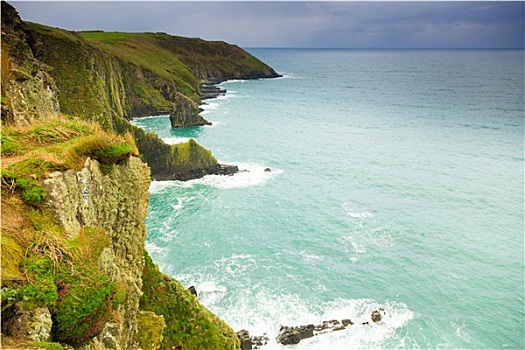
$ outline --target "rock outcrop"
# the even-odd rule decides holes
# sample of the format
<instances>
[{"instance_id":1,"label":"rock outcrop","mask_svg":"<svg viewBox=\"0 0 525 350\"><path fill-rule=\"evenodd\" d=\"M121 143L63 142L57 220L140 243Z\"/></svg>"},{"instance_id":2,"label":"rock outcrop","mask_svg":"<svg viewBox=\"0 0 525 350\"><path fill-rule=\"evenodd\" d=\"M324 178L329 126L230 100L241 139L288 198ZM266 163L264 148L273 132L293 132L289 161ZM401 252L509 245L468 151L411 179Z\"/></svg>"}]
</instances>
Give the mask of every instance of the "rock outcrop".
<instances>
[{"instance_id":1,"label":"rock outcrop","mask_svg":"<svg viewBox=\"0 0 525 350\"><path fill-rule=\"evenodd\" d=\"M68 238L73 239L82 233L83 226L100 227L108 234L109 245L103 249L98 260L99 269L113 282L124 286L126 296L116 310L121 316L121 323L117 322L110 326L117 329L116 343L125 350L133 345L133 337L137 330L137 316L139 308L139 300L142 293L142 282L141 277L144 266L142 255L145 248L144 244L146 231L143 221L147 213L148 191L150 180L148 167L137 158L131 157L128 162L118 165L109 173L103 176L99 163L88 158L83 169L79 171L71 170L53 173L42 184L47 193L47 205L60 224L65 228ZM102 339L97 340L102 343Z\"/></svg>"},{"instance_id":2,"label":"rock outcrop","mask_svg":"<svg viewBox=\"0 0 525 350\"><path fill-rule=\"evenodd\" d=\"M175 98L173 111L170 114L170 120L172 128L183 128L195 126L200 126L211 125L212 123L206 120L201 116L199 114L199 109L197 103L193 101L187 97L181 94L177 93Z\"/></svg>"},{"instance_id":3,"label":"rock outcrop","mask_svg":"<svg viewBox=\"0 0 525 350\"><path fill-rule=\"evenodd\" d=\"M248 330L243 329L237 332L236 334L240 342L240 346L241 350L261 349L262 346L268 344L269 338L264 334L261 336L251 336Z\"/></svg>"},{"instance_id":4,"label":"rock outcrop","mask_svg":"<svg viewBox=\"0 0 525 350\"><path fill-rule=\"evenodd\" d=\"M219 88L217 85L222 81L218 80L206 80L200 84L200 100L201 102L207 99L212 99L226 94L227 90Z\"/></svg>"},{"instance_id":5,"label":"rock outcrop","mask_svg":"<svg viewBox=\"0 0 525 350\"><path fill-rule=\"evenodd\" d=\"M317 325L311 324L299 326L281 326L279 333L276 339L277 342L283 345L287 345L298 344L301 340L328 333L344 330L355 324L349 319L338 320L334 319L334 320L323 321L322 323ZM375 323L381 322L382 319L385 314L384 308L380 308L371 312L371 320ZM365 321L360 323L363 325L369 325L369 321Z\"/></svg>"}]
</instances>

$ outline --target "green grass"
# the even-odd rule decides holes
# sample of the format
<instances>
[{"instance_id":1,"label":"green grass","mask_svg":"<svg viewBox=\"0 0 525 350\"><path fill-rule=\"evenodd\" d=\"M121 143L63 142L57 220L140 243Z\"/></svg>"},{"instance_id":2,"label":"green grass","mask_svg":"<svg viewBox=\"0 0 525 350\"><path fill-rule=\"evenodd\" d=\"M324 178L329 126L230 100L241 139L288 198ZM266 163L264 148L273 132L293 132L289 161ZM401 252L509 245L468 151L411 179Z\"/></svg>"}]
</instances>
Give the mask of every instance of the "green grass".
<instances>
[{"instance_id":1,"label":"green grass","mask_svg":"<svg viewBox=\"0 0 525 350\"><path fill-rule=\"evenodd\" d=\"M80 170L83 166L85 160L88 156L98 161L103 164L116 164L129 158L133 153L133 146L129 144L123 139L116 135L111 135L100 130L98 133L92 135L84 136L77 138L71 146L65 150L65 160L64 165L69 168Z\"/></svg>"},{"instance_id":2,"label":"green grass","mask_svg":"<svg viewBox=\"0 0 525 350\"><path fill-rule=\"evenodd\" d=\"M159 34L146 33L96 32L80 32L79 34L95 46L125 61L146 69L162 77L175 84L177 90L189 97L195 98L199 87L199 81L187 66L179 60L179 58L171 52L156 44L156 38Z\"/></svg>"},{"instance_id":3,"label":"green grass","mask_svg":"<svg viewBox=\"0 0 525 350\"><path fill-rule=\"evenodd\" d=\"M30 179L19 177L13 173L8 171L2 171L1 176L1 181L2 185L6 190L19 192L22 199L28 204L33 206L37 206L42 203L45 198L47 194L42 188L39 182Z\"/></svg>"},{"instance_id":4,"label":"green grass","mask_svg":"<svg viewBox=\"0 0 525 350\"><path fill-rule=\"evenodd\" d=\"M15 154L18 150L18 147L16 143L16 139L14 137L7 135L0 135L0 139L1 155L3 156L7 156Z\"/></svg>"}]
</instances>

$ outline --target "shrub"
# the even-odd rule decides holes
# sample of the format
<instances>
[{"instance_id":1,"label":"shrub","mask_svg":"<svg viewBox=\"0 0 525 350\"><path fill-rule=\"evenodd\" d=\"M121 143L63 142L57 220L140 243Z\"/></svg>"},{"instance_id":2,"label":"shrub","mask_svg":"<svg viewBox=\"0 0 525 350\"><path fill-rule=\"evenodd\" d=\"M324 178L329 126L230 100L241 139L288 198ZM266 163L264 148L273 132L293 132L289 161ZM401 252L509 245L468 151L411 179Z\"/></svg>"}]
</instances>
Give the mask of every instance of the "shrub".
<instances>
[{"instance_id":1,"label":"shrub","mask_svg":"<svg viewBox=\"0 0 525 350\"><path fill-rule=\"evenodd\" d=\"M50 306L54 305L58 297L57 289L54 283L54 270L53 263L49 257L43 256L35 256L37 257L26 258L22 263L22 265L25 270L29 280L29 283L22 288L19 294L22 300L26 301L29 305L38 306Z\"/></svg>"},{"instance_id":2,"label":"shrub","mask_svg":"<svg viewBox=\"0 0 525 350\"><path fill-rule=\"evenodd\" d=\"M76 169L78 170L82 168L85 158L90 157L104 164L113 164L118 163L128 158L134 153L133 147L121 138L115 135L110 135L102 131L95 133L95 134L78 138L74 144L65 151L65 165L70 168Z\"/></svg>"},{"instance_id":3,"label":"shrub","mask_svg":"<svg viewBox=\"0 0 525 350\"><path fill-rule=\"evenodd\" d=\"M16 190L20 191L22 199L28 204L35 206L41 203L43 199L47 196L47 193L43 190L38 182L33 180L30 180L26 178L18 177L11 172L7 171L2 171L1 175L2 179L2 185L12 192Z\"/></svg>"},{"instance_id":4,"label":"shrub","mask_svg":"<svg viewBox=\"0 0 525 350\"><path fill-rule=\"evenodd\" d=\"M16 186L22 190L22 199L27 203L31 205L36 205L42 202L42 200L48 195L41 187L39 183L35 181L22 178L18 178L16 181Z\"/></svg>"}]
</instances>

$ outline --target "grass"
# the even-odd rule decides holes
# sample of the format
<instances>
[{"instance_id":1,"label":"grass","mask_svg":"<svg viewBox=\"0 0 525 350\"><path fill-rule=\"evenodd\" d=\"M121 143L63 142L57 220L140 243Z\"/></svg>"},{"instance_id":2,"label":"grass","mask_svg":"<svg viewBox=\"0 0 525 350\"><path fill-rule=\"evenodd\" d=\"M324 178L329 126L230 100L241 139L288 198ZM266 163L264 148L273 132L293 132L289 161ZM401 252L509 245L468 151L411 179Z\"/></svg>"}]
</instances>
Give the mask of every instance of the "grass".
<instances>
[{"instance_id":1,"label":"grass","mask_svg":"<svg viewBox=\"0 0 525 350\"><path fill-rule=\"evenodd\" d=\"M138 149L131 135L119 136L111 132L104 131L97 123L63 115L59 117L52 117L41 120L29 126L24 127L4 126L2 132L2 140L9 139L12 145L10 155L17 160L12 163L9 158L3 163L8 163L6 169L11 173L17 174L17 178L30 176L37 179L45 178L51 171L70 169L80 169L88 156L102 163L109 164L119 163L132 155L138 156Z\"/></svg>"},{"instance_id":2,"label":"grass","mask_svg":"<svg viewBox=\"0 0 525 350\"><path fill-rule=\"evenodd\" d=\"M25 127L4 126L2 130L2 141L9 140L11 147L10 157L3 158L1 178L2 190L19 193L22 199L27 203L33 206L39 206L47 195L40 185L40 181L46 178L52 171L71 169L80 170L83 166L87 156L100 162L104 171L108 172L112 170L114 165L125 161L132 155L138 156L138 149L131 134L121 136L104 131L96 123L83 121L76 118L62 116L47 118Z\"/></svg>"},{"instance_id":3,"label":"grass","mask_svg":"<svg viewBox=\"0 0 525 350\"><path fill-rule=\"evenodd\" d=\"M64 151L65 156L64 165L68 168L79 170L83 167L84 162L87 157L91 157L103 164L114 164L119 163L129 158L133 153L134 149L133 145L127 144L130 139L126 140L116 135L110 135L102 130L92 135L88 135L77 138L73 144Z\"/></svg>"},{"instance_id":4,"label":"grass","mask_svg":"<svg viewBox=\"0 0 525 350\"><path fill-rule=\"evenodd\" d=\"M199 81L187 66L179 60L179 58L171 52L158 45L156 41L157 34L149 33L93 32L79 32L81 36L98 48L134 65L144 68L173 83L180 92L189 97L196 98L196 93L199 88Z\"/></svg>"}]
</instances>

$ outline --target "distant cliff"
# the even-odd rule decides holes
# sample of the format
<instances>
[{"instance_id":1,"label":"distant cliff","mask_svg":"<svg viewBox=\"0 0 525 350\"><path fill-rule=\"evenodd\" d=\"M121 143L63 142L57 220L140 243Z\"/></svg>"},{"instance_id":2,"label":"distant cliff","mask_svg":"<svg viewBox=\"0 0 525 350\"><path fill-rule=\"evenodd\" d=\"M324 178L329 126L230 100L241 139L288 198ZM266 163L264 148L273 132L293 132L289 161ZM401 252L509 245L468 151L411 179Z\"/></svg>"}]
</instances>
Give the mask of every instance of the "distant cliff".
<instances>
[{"instance_id":1,"label":"distant cliff","mask_svg":"<svg viewBox=\"0 0 525 350\"><path fill-rule=\"evenodd\" d=\"M168 36L164 34L76 33L22 21L13 7L2 1L1 84L2 135L0 139L2 152L1 195L2 266L1 273L2 346L19 348L146 349L239 349L239 341L231 328L203 306L175 280L159 272L144 249L145 232L144 219L146 214L150 179L187 179L230 170L220 166L210 152L192 140L176 146L166 145L161 139L129 124L129 118L161 113L177 114L177 100L191 105L199 99L201 79L255 78L276 76L274 71L236 46Z\"/></svg>"},{"instance_id":2,"label":"distant cliff","mask_svg":"<svg viewBox=\"0 0 525 350\"><path fill-rule=\"evenodd\" d=\"M201 95L200 82L204 79L219 79L242 78L251 79L278 76L271 68L238 47L221 42L208 42L198 39L181 38L160 33L135 33L73 32L22 21L7 10L2 16L3 49L14 63L17 56L25 58L25 62L31 61L32 67L20 67L10 72L18 83L14 86L2 84L3 108L2 118L18 122L29 121L32 111L24 103L17 105L21 99L10 98L21 94L19 89L26 89L26 99L32 99L34 87L23 85L24 76L39 72L41 85L50 93L54 92L57 98L47 109L56 113L59 107L61 113L72 115L99 122L104 128L122 133L129 130L134 136L140 151L140 156L151 168L152 176L161 175L165 180L170 173L173 179L188 179L190 174L198 175L220 173L221 168L214 157L198 144L195 149L198 154L192 164L180 164L176 157L178 145L167 145L154 135L144 132L128 122L131 118L170 113L171 119L183 121L172 126L206 125L198 114L196 103ZM44 108L36 105L31 108Z\"/></svg>"}]
</instances>

